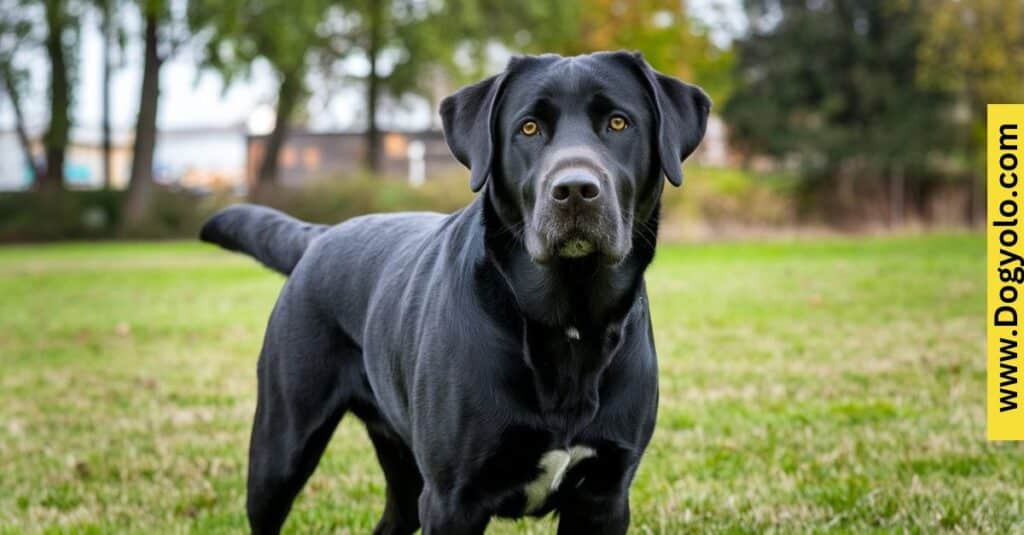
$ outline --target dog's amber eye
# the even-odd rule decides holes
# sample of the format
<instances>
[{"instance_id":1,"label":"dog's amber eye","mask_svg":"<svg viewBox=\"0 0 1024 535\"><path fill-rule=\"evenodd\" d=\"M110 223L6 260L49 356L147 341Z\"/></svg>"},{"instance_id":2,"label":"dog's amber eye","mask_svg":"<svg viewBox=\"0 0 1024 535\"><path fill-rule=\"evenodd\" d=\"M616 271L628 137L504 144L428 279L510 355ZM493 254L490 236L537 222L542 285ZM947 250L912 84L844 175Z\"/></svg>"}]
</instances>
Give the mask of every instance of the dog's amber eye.
<instances>
[{"instance_id":1,"label":"dog's amber eye","mask_svg":"<svg viewBox=\"0 0 1024 535\"><path fill-rule=\"evenodd\" d=\"M628 127L628 123L624 117L617 115L612 117L609 121L609 128L614 131L621 131Z\"/></svg>"},{"instance_id":2,"label":"dog's amber eye","mask_svg":"<svg viewBox=\"0 0 1024 535\"><path fill-rule=\"evenodd\" d=\"M532 136L536 134L539 129L538 124L534 121L525 121L521 127L521 131L524 135L528 136Z\"/></svg>"}]
</instances>

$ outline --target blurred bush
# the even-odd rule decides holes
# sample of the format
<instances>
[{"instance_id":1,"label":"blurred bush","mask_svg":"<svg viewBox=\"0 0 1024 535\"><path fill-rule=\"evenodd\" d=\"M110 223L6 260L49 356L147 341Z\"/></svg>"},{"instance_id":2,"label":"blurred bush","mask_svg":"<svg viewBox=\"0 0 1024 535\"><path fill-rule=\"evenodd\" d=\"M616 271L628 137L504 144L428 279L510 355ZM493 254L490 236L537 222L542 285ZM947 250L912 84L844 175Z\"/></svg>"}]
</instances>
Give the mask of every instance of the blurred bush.
<instances>
[{"instance_id":1,"label":"blurred bush","mask_svg":"<svg viewBox=\"0 0 1024 535\"><path fill-rule=\"evenodd\" d=\"M67 191L56 193L21 192L0 194L0 241L46 241L64 239L194 239L203 222L220 207L247 199L225 194L202 195L184 190L159 189L154 194L152 206L143 221L128 226L122 225L122 209L125 191ZM684 186L678 190L666 185L662 214L662 234L670 238L700 236L786 226L797 220L796 178L785 174L759 174L736 169L688 168ZM413 187L401 179L364 176L330 177L304 187L260 189L258 202L276 208L303 220L325 223L335 223L366 213L427 210L450 213L468 204L474 197L468 186L468 176L460 174L431 180L419 187Z\"/></svg>"},{"instance_id":2,"label":"blurred bush","mask_svg":"<svg viewBox=\"0 0 1024 535\"><path fill-rule=\"evenodd\" d=\"M328 178L301 188L289 187L261 188L257 202L276 208L303 220L324 223L336 223L352 217L369 213L407 211L424 211L452 212L469 203L474 196L468 187L468 176L458 175L433 179L418 187L413 187L403 180L385 177L377 178L366 175Z\"/></svg>"},{"instance_id":3,"label":"blurred bush","mask_svg":"<svg viewBox=\"0 0 1024 535\"><path fill-rule=\"evenodd\" d=\"M799 181L797 175L784 173L759 173L738 168L687 167L682 187L677 189L666 183L663 197L660 235L666 239L696 238L741 234L788 227L796 224L800 218L798 210Z\"/></svg>"},{"instance_id":4,"label":"blurred bush","mask_svg":"<svg viewBox=\"0 0 1024 535\"><path fill-rule=\"evenodd\" d=\"M128 192L107 190L93 191L25 192L9 192L0 194L0 242L49 241L71 239L88 240L122 238L139 239L165 239L196 235L200 224L218 207L229 201L225 198L204 197L195 193L181 190L158 189L153 193L152 206L144 219L128 227L122 225L124 201Z\"/></svg>"},{"instance_id":5,"label":"blurred bush","mask_svg":"<svg viewBox=\"0 0 1024 535\"><path fill-rule=\"evenodd\" d=\"M808 183L796 172L759 172L745 169L687 166L684 185L676 189L665 183L660 230L661 238L669 240L758 235L804 227L826 227L843 231L861 231L889 225L886 202L863 203L865 198L886 200L886 182L864 180L849 182L850 188L835 188L829 183ZM224 193L202 194L183 190L157 189L144 219L131 225L123 224L124 191L21 192L0 194L0 242L76 239L193 239L204 221L218 209L248 199ZM263 187L256 201L308 221L333 224L366 213L409 211L452 212L470 203L474 197L464 172L433 179L417 188L400 179L365 175L328 177L302 187ZM951 182L920 189L908 188L906 196L907 218L918 226L951 225L962 219L966 195L963 182Z\"/></svg>"},{"instance_id":6,"label":"blurred bush","mask_svg":"<svg viewBox=\"0 0 1024 535\"><path fill-rule=\"evenodd\" d=\"M62 192L58 194L48 194L37 192L17 192L0 194L0 241L45 241L63 239L94 239L110 237L119 224L123 193L110 191L85 191L81 192Z\"/></svg>"}]
</instances>

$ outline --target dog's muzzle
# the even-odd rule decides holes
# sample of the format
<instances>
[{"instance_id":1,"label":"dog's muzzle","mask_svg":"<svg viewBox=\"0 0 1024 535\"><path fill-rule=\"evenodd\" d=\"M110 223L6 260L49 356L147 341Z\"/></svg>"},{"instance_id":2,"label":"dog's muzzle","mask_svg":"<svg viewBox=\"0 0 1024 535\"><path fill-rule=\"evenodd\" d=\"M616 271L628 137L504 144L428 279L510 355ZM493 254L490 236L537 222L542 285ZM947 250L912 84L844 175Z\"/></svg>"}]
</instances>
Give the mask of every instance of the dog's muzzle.
<instances>
[{"instance_id":1,"label":"dog's muzzle","mask_svg":"<svg viewBox=\"0 0 1024 535\"><path fill-rule=\"evenodd\" d=\"M545 263L555 257L572 260L599 254L614 262L621 258L621 226L618 214L619 204L616 200L609 176L603 167L590 158L582 158L578 156L557 161L540 181L540 190L534 210L534 215L526 246L536 262Z\"/></svg>"}]
</instances>

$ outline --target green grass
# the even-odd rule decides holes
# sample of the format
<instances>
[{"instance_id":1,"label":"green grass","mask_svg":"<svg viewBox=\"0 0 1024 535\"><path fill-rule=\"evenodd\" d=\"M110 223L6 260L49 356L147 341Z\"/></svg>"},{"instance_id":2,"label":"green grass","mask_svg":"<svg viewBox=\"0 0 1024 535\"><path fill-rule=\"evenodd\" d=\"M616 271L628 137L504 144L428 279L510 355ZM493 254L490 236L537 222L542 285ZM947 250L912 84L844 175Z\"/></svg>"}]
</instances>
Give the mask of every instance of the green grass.
<instances>
[{"instance_id":1,"label":"green grass","mask_svg":"<svg viewBox=\"0 0 1024 535\"><path fill-rule=\"evenodd\" d=\"M660 359L662 402L656 434L632 490L634 533L940 531L1008 533L1024 531L1024 447L984 440L984 244L979 234L742 244L663 246L648 277ZM283 280L242 257L197 244L88 244L0 248L0 527L0 532L244 532L244 455L254 403L254 368L265 321ZM287 528L293 533L322 532L367 533L383 508L383 480L360 424L350 417L341 425L320 467L298 501ZM549 533L554 523L548 520L492 523L494 533Z\"/></svg>"}]
</instances>

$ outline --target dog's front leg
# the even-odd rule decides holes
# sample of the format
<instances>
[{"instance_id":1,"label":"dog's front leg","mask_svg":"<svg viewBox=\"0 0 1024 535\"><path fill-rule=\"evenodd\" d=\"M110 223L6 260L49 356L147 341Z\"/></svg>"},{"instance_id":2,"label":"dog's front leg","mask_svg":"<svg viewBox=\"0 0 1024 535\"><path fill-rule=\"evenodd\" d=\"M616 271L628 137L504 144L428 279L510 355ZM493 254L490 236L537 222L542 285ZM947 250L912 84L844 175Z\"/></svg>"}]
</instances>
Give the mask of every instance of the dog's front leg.
<instances>
[{"instance_id":1,"label":"dog's front leg","mask_svg":"<svg viewBox=\"0 0 1024 535\"><path fill-rule=\"evenodd\" d=\"M606 495L590 495L581 492L568 497L559 508L559 520L558 535L621 535L626 533L630 522L630 510L628 488L620 492Z\"/></svg>"},{"instance_id":2,"label":"dog's front leg","mask_svg":"<svg viewBox=\"0 0 1024 535\"><path fill-rule=\"evenodd\" d=\"M466 503L462 500L457 500L452 493L441 494L433 491L428 484L424 489L420 497L419 506L423 535L482 535L485 531L492 514L479 504Z\"/></svg>"}]
</instances>

